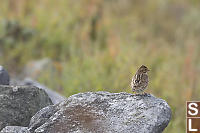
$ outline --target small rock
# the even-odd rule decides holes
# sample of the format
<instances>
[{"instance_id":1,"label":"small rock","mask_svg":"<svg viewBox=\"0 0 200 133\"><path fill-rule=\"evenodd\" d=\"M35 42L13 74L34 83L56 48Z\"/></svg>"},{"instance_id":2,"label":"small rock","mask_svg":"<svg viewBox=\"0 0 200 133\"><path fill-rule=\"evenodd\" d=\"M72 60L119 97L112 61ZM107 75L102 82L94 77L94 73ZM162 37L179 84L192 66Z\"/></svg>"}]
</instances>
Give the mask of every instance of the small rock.
<instances>
[{"instance_id":1,"label":"small rock","mask_svg":"<svg viewBox=\"0 0 200 133\"><path fill-rule=\"evenodd\" d=\"M18 90L18 86L14 86L16 87L13 87L13 92L17 92Z\"/></svg>"},{"instance_id":2,"label":"small rock","mask_svg":"<svg viewBox=\"0 0 200 133\"><path fill-rule=\"evenodd\" d=\"M125 93L94 92L89 92L87 93L80 93L72 96L60 103L52 106L49 106L41 110L35 115L32 118L29 126L29 130L34 133L68 133L66 132L75 133L105 133L103 132L112 133L161 133L167 126L171 118L171 110L168 104L163 100L155 97L151 95L143 96L134 96L133 94Z\"/></svg>"},{"instance_id":3,"label":"small rock","mask_svg":"<svg viewBox=\"0 0 200 133\"><path fill-rule=\"evenodd\" d=\"M8 126L28 126L31 118L33 115L41 109L47 106L52 105L52 102L44 90L38 88L33 86L6 86L0 85L0 130L5 127Z\"/></svg>"},{"instance_id":4,"label":"small rock","mask_svg":"<svg viewBox=\"0 0 200 133\"><path fill-rule=\"evenodd\" d=\"M9 85L10 79L8 72L2 67L4 66L0 66L0 85Z\"/></svg>"}]
</instances>

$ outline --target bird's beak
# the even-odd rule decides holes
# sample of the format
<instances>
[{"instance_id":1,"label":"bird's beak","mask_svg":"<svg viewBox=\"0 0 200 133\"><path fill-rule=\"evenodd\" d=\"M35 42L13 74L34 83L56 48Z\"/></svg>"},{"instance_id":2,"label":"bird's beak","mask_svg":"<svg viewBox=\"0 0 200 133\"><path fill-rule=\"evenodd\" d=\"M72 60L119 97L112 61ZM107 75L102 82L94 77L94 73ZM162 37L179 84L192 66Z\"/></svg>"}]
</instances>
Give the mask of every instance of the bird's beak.
<instances>
[{"instance_id":1,"label":"bird's beak","mask_svg":"<svg viewBox=\"0 0 200 133\"><path fill-rule=\"evenodd\" d=\"M150 69L147 70L150 71Z\"/></svg>"}]
</instances>

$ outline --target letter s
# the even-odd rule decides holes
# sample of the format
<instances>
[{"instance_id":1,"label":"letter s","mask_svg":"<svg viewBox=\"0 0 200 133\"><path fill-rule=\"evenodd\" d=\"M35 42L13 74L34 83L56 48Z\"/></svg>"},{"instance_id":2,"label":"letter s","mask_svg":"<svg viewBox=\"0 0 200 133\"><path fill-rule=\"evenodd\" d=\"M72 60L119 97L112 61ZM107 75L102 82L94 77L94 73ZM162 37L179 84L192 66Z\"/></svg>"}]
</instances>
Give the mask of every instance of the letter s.
<instances>
[{"instance_id":1,"label":"letter s","mask_svg":"<svg viewBox=\"0 0 200 133\"><path fill-rule=\"evenodd\" d=\"M190 115L194 116L194 115L197 115L198 114L198 110L197 107L199 106L196 103L189 103L189 105L188 106L190 110L188 112ZM193 114L190 110L193 110L194 112ZM193 104L195 107L192 107ZM196 107L196 108L195 107Z\"/></svg>"}]
</instances>

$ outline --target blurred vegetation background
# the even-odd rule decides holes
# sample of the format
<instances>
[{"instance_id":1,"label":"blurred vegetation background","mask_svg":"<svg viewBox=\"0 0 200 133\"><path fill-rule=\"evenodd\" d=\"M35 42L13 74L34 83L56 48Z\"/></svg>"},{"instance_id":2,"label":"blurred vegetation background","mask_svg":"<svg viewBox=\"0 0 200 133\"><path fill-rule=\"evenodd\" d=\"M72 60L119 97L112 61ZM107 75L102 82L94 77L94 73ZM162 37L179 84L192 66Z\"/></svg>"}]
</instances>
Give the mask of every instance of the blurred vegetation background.
<instances>
[{"instance_id":1,"label":"blurred vegetation background","mask_svg":"<svg viewBox=\"0 0 200 133\"><path fill-rule=\"evenodd\" d=\"M200 1L194 0L155 0L153 1L145 0L45 0L0 0L0 64L7 68L13 77L22 73L26 64L31 61L46 58L51 59L55 68L53 73L50 68L42 72L37 80L49 87L52 88L66 96L81 92L90 91L103 91L118 92L125 91L131 93L130 84L131 78L141 64L145 64L151 69L150 74L150 83L148 92L167 101L171 107L173 112L172 120L164 132L167 133L180 133L185 132L185 100L199 100L200 96L200 58Z\"/></svg>"}]
</instances>

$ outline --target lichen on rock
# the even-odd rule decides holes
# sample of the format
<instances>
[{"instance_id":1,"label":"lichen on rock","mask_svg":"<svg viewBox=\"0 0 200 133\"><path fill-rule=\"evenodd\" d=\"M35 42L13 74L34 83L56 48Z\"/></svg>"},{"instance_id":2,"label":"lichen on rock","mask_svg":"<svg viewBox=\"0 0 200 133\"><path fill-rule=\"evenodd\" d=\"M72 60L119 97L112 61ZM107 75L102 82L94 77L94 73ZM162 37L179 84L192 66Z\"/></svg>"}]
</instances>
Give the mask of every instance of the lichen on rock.
<instances>
[{"instance_id":1,"label":"lichen on rock","mask_svg":"<svg viewBox=\"0 0 200 133\"><path fill-rule=\"evenodd\" d=\"M47 107L39 111L36 115L32 117L31 122L29 126L29 130L36 133L53 133L57 132L64 133L68 132L73 133L98 133L102 132L107 133L120 133L124 132L129 133L161 133L167 126L171 118L171 110L168 104L164 100L157 98L152 95L140 96L136 96L132 94L122 92L122 93L96 92L88 92L86 93L81 93L74 95L70 97L64 101L58 104Z\"/></svg>"}]
</instances>

